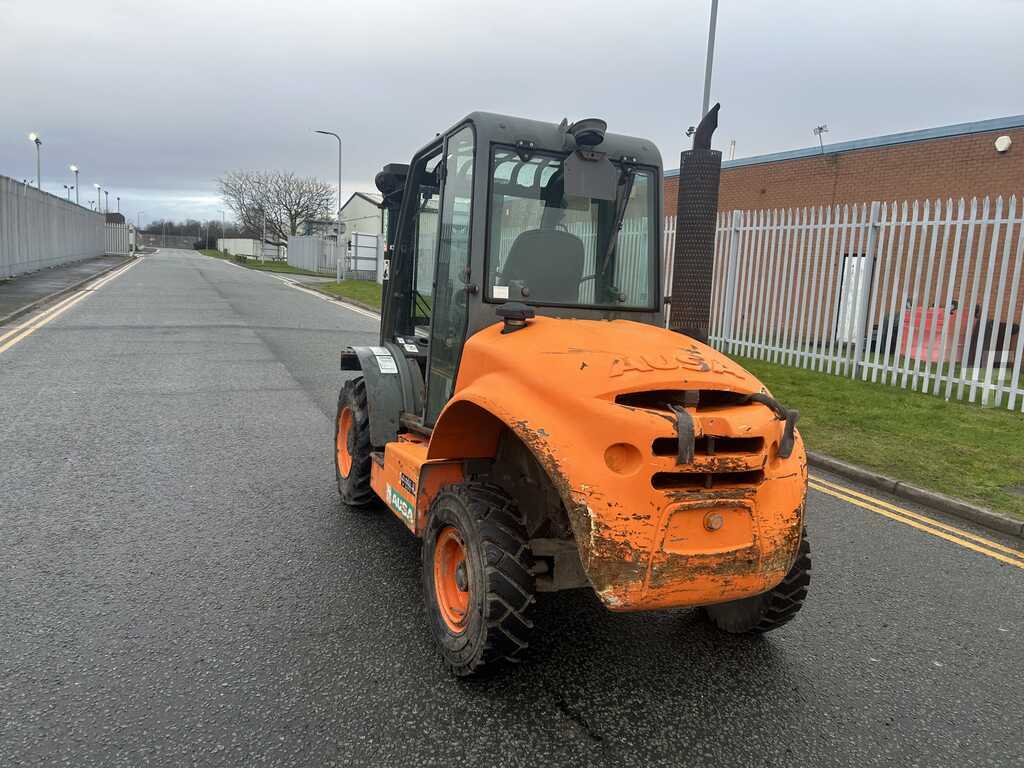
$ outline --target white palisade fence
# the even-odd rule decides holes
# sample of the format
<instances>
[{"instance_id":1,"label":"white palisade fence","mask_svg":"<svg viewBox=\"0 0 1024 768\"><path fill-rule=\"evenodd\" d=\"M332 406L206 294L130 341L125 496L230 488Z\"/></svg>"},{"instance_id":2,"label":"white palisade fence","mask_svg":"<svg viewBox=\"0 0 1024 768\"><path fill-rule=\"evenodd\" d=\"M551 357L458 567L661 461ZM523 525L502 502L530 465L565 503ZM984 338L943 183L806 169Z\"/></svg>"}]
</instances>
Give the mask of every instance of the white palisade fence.
<instances>
[{"instance_id":1,"label":"white palisade fence","mask_svg":"<svg viewBox=\"0 0 1024 768\"><path fill-rule=\"evenodd\" d=\"M335 241L329 241L316 236L289 236L287 250L287 261L289 265L305 270L327 274L336 274L338 260L341 250Z\"/></svg>"},{"instance_id":2,"label":"white palisade fence","mask_svg":"<svg viewBox=\"0 0 1024 768\"><path fill-rule=\"evenodd\" d=\"M110 255L129 255L133 248L133 226L125 224L113 224L109 223L105 225L105 252Z\"/></svg>"},{"instance_id":3,"label":"white palisade fence","mask_svg":"<svg viewBox=\"0 0 1024 768\"><path fill-rule=\"evenodd\" d=\"M929 393L941 397L1024 411L1021 365L1024 354L1024 235L1022 203L1015 197L934 200L719 213L715 248L710 342L722 352ZM668 217L664 229L665 286L670 286L675 227L674 217Z\"/></svg>"}]
</instances>

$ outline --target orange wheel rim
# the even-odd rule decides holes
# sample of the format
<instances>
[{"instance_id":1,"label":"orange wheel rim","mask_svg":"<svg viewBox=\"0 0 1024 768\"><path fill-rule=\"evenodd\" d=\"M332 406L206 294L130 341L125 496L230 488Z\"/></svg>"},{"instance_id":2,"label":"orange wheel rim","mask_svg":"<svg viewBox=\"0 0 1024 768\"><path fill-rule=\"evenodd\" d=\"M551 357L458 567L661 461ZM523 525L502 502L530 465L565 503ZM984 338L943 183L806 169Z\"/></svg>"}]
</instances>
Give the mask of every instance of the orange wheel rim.
<instances>
[{"instance_id":1,"label":"orange wheel rim","mask_svg":"<svg viewBox=\"0 0 1024 768\"><path fill-rule=\"evenodd\" d=\"M350 407L345 407L339 416L336 439L337 462L340 473L347 478L352 465L352 458L349 443L351 438L353 423L353 415Z\"/></svg>"},{"instance_id":2,"label":"orange wheel rim","mask_svg":"<svg viewBox=\"0 0 1024 768\"><path fill-rule=\"evenodd\" d=\"M460 633L465 629L470 596L466 566L466 549L458 530L449 526L440 531L434 551L434 580L436 601L445 624L453 633Z\"/></svg>"}]
</instances>

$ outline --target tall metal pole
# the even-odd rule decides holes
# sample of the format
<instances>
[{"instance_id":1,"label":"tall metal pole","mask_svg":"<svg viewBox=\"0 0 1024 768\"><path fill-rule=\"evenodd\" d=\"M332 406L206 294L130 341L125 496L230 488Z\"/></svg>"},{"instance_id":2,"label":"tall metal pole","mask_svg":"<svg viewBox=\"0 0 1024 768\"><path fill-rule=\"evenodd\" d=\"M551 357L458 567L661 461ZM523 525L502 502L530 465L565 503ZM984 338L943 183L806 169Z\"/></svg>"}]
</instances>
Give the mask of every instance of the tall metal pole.
<instances>
[{"instance_id":1,"label":"tall metal pole","mask_svg":"<svg viewBox=\"0 0 1024 768\"><path fill-rule=\"evenodd\" d=\"M701 117L702 118L709 112L710 100L711 81L713 62L718 4L718 0L711 0L711 12L708 41L705 77Z\"/></svg>"},{"instance_id":2,"label":"tall metal pole","mask_svg":"<svg viewBox=\"0 0 1024 768\"><path fill-rule=\"evenodd\" d=\"M80 204L79 201L79 168L75 165L71 165L69 169L73 171L75 178L76 204Z\"/></svg>"},{"instance_id":3,"label":"tall metal pole","mask_svg":"<svg viewBox=\"0 0 1024 768\"><path fill-rule=\"evenodd\" d=\"M117 213L120 213L120 197L118 196L116 197L117 203Z\"/></svg>"},{"instance_id":4,"label":"tall metal pole","mask_svg":"<svg viewBox=\"0 0 1024 768\"><path fill-rule=\"evenodd\" d=\"M328 131L317 130L314 132L335 137L338 143L338 189L337 212L337 223L338 229L336 245L336 280L340 282L342 278L342 272L340 264L343 257L341 253L341 226L342 204L342 141L340 136L336 133Z\"/></svg>"},{"instance_id":5,"label":"tall metal pole","mask_svg":"<svg viewBox=\"0 0 1024 768\"><path fill-rule=\"evenodd\" d=\"M109 190L104 190L105 199L104 208L104 213L109 213Z\"/></svg>"},{"instance_id":6,"label":"tall metal pole","mask_svg":"<svg viewBox=\"0 0 1024 768\"><path fill-rule=\"evenodd\" d=\"M225 227L225 212L221 209L222 225L222 240L226 240Z\"/></svg>"},{"instance_id":7,"label":"tall metal pole","mask_svg":"<svg viewBox=\"0 0 1024 768\"><path fill-rule=\"evenodd\" d=\"M266 228L266 213L263 209L262 230L260 246L260 255L259 253L261 263L265 261L265 250Z\"/></svg>"}]
</instances>

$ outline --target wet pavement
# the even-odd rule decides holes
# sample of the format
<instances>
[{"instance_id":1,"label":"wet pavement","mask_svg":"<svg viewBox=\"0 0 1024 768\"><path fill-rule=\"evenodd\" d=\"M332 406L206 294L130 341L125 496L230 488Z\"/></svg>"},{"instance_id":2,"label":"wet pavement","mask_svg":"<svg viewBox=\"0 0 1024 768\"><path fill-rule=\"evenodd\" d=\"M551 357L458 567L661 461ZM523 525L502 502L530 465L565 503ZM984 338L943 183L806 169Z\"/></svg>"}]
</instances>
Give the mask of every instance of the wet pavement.
<instances>
[{"instance_id":1,"label":"wet pavement","mask_svg":"<svg viewBox=\"0 0 1024 768\"><path fill-rule=\"evenodd\" d=\"M0 356L0 766L270 765L436 766L687 765L1009 766L1021 764L1024 570L813 490L808 501L813 573L810 600L794 622L762 638L729 637L712 630L696 611L609 614L587 590L540 596L530 659L482 681L455 681L441 668L420 599L418 543L384 507L357 513L338 504L330 448L341 346L376 341L376 320L291 287L280 279L186 252L162 250L142 261ZM1021 543L981 532L1012 547Z\"/></svg>"}]
</instances>

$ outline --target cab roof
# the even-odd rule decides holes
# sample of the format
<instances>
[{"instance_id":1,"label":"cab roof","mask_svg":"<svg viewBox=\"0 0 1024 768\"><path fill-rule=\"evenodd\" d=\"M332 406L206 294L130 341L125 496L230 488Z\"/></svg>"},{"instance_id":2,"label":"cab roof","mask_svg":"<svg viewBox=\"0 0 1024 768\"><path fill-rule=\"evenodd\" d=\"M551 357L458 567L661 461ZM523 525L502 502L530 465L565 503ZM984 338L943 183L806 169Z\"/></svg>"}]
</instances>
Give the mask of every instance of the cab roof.
<instances>
[{"instance_id":1,"label":"cab roof","mask_svg":"<svg viewBox=\"0 0 1024 768\"><path fill-rule=\"evenodd\" d=\"M566 151L576 148L574 140L559 124L475 110L451 127L452 129L470 120L476 127L478 144L502 143L514 145L521 140L533 142L537 150ZM594 149L608 154L611 159L626 157L636 158L636 163L662 168L662 161L660 153L652 141L645 139L607 132L602 143L598 144Z\"/></svg>"}]
</instances>

